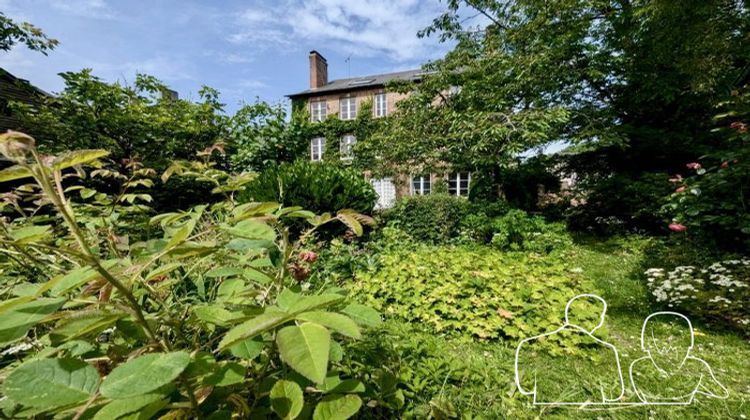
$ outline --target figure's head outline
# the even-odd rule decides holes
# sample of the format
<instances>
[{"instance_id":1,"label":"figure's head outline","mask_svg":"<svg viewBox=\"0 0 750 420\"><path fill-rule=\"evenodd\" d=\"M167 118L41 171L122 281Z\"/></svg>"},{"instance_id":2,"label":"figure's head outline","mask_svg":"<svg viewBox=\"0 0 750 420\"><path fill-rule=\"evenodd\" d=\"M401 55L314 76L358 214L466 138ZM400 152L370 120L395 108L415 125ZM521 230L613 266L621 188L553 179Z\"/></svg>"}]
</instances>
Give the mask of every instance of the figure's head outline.
<instances>
[{"instance_id":1,"label":"figure's head outline","mask_svg":"<svg viewBox=\"0 0 750 420\"><path fill-rule=\"evenodd\" d=\"M587 331L590 335L591 334L598 329L603 326L606 312L607 308L607 302L601 297L597 295L593 294L579 294L570 299L567 304L565 308L565 325L572 325ZM601 302L602 306L602 310L600 315L598 324L592 329L588 330L580 326L571 323L569 319L569 312L571 304L575 301L584 298L597 300Z\"/></svg>"},{"instance_id":2,"label":"figure's head outline","mask_svg":"<svg viewBox=\"0 0 750 420\"><path fill-rule=\"evenodd\" d=\"M641 349L645 352L649 354L652 352L646 346L646 340L645 338L647 326L651 318L658 316L662 316L666 315L675 316L682 319L687 323L689 332L690 340L690 344L687 350L688 354L694 346L695 339L694 334L694 330L691 322L689 318L683 314L671 311L662 311L658 312L654 312L644 319L641 332Z\"/></svg>"}]
</instances>

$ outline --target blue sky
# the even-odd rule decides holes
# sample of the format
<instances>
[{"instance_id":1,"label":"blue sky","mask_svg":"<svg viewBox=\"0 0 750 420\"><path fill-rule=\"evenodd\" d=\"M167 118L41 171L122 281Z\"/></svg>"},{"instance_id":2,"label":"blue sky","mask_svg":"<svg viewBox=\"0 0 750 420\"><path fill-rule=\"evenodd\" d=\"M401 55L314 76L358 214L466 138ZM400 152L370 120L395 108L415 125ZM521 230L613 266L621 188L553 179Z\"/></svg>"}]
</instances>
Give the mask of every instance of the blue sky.
<instances>
[{"instance_id":1,"label":"blue sky","mask_svg":"<svg viewBox=\"0 0 750 420\"><path fill-rule=\"evenodd\" d=\"M272 102L286 101L283 95L306 89L309 83L308 53L312 48L320 51L329 61L329 79L417 68L424 62L442 56L449 48L433 39L418 39L416 32L445 10L445 5L436 0L216 0L0 0L0 10L12 18L33 23L61 42L60 46L46 57L19 47L0 55L0 66L46 90L53 92L61 90L63 85L57 73L91 67L96 75L106 80L132 82L137 71L150 74L166 82L184 98L196 98L199 87L206 85L219 89L229 112L235 110L242 101L253 102L256 97Z\"/></svg>"}]
</instances>

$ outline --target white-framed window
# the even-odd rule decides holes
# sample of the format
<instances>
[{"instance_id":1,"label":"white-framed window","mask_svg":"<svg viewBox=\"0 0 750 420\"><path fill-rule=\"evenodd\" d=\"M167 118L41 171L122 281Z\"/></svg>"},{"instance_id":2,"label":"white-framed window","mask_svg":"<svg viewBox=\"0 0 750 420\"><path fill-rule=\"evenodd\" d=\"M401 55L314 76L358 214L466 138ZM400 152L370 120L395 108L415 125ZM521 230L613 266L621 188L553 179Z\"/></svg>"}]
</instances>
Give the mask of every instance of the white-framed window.
<instances>
[{"instance_id":1,"label":"white-framed window","mask_svg":"<svg viewBox=\"0 0 750 420\"><path fill-rule=\"evenodd\" d=\"M468 196L469 192L469 188L471 179L471 174L467 172L459 172L450 174L448 180L448 191L450 195L463 196Z\"/></svg>"},{"instance_id":2,"label":"white-framed window","mask_svg":"<svg viewBox=\"0 0 750 420\"><path fill-rule=\"evenodd\" d=\"M348 120L356 118L357 111L356 104L356 97L346 97L340 99L340 111L339 115L341 120Z\"/></svg>"},{"instance_id":3,"label":"white-framed window","mask_svg":"<svg viewBox=\"0 0 750 420\"><path fill-rule=\"evenodd\" d=\"M387 115L387 108L386 93L380 93L375 95L374 100L374 109L375 117L383 117Z\"/></svg>"},{"instance_id":4,"label":"white-framed window","mask_svg":"<svg viewBox=\"0 0 750 420\"><path fill-rule=\"evenodd\" d=\"M340 143L340 155L342 160L347 160L353 158L353 147L356 142L356 136L349 134L342 136Z\"/></svg>"},{"instance_id":5,"label":"white-framed window","mask_svg":"<svg viewBox=\"0 0 750 420\"><path fill-rule=\"evenodd\" d=\"M311 102L310 105L311 121L316 122L322 121L326 119L327 113L327 105L325 100L318 100L320 101Z\"/></svg>"},{"instance_id":6,"label":"white-framed window","mask_svg":"<svg viewBox=\"0 0 750 420\"><path fill-rule=\"evenodd\" d=\"M430 175L428 174L426 175L418 175L412 177L412 194L417 195L427 195L431 193L431 184Z\"/></svg>"},{"instance_id":7,"label":"white-framed window","mask_svg":"<svg viewBox=\"0 0 750 420\"><path fill-rule=\"evenodd\" d=\"M316 137L311 140L310 145L311 161L322 161L325 148L325 138L321 137Z\"/></svg>"}]
</instances>

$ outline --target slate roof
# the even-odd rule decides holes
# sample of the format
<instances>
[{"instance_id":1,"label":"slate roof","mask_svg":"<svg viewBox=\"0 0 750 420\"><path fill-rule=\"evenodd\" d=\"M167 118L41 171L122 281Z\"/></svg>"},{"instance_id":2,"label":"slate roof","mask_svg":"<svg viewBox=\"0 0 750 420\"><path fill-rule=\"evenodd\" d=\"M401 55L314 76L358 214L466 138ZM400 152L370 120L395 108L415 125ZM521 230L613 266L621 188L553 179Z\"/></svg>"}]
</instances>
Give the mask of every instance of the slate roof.
<instances>
[{"instance_id":1,"label":"slate roof","mask_svg":"<svg viewBox=\"0 0 750 420\"><path fill-rule=\"evenodd\" d=\"M302 98L324 93L326 94L356 90L365 88L382 87L387 83L394 80L415 81L419 80L426 74L424 70L419 69L398 72L341 79L334 80L321 87L313 89L308 89L297 93L285 95L291 99Z\"/></svg>"}]
</instances>

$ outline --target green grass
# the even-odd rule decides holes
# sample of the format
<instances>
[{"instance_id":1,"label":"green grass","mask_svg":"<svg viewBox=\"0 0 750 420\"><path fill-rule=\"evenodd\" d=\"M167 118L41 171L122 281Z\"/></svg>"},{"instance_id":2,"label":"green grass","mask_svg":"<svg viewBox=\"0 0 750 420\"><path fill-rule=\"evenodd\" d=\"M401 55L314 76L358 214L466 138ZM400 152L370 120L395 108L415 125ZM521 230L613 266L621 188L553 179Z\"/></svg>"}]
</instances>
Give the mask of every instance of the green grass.
<instances>
[{"instance_id":1,"label":"green grass","mask_svg":"<svg viewBox=\"0 0 750 420\"><path fill-rule=\"evenodd\" d=\"M407 397L406 416L423 417L430 415L437 417L453 415L465 418L602 418L622 419L750 418L750 343L731 331L722 331L694 321L696 333L693 355L705 359L712 367L717 378L729 391L729 399L719 400L698 396L693 405L682 407L622 407L596 410L590 409L532 406L529 397L519 394L514 383L514 361L516 341L495 340L483 342L459 337L438 335L422 326L389 319L382 331L360 345L360 356L396 372ZM606 320L606 339L619 348L627 401L636 401L629 383L627 368L632 361L644 355L640 347L640 333L643 320L653 309L647 291L640 277L644 240L634 240L599 242L583 239L565 256L569 263L578 268L592 286L591 292L602 296L609 304ZM550 371L560 359L544 356L541 363L549 363ZM661 386L658 378L647 379L648 386ZM596 373L582 369L581 375Z\"/></svg>"}]
</instances>

